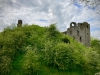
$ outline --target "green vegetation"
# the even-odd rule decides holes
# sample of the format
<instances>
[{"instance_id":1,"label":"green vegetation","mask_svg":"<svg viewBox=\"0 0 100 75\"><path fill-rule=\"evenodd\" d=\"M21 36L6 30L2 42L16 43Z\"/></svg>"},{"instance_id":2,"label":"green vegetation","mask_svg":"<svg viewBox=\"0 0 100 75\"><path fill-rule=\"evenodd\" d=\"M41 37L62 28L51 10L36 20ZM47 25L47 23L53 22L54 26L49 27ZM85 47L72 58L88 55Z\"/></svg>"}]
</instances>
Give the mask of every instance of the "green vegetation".
<instances>
[{"instance_id":1,"label":"green vegetation","mask_svg":"<svg viewBox=\"0 0 100 75\"><path fill-rule=\"evenodd\" d=\"M70 37L61 33L56 29L56 25L54 24L52 24L48 27L41 27L37 25L25 25L22 27L11 27L5 28L3 32L0 32L0 75L94 75L95 73L100 71L100 40L96 39L91 39L91 47L87 47L81 44L74 40Z\"/></svg>"}]
</instances>

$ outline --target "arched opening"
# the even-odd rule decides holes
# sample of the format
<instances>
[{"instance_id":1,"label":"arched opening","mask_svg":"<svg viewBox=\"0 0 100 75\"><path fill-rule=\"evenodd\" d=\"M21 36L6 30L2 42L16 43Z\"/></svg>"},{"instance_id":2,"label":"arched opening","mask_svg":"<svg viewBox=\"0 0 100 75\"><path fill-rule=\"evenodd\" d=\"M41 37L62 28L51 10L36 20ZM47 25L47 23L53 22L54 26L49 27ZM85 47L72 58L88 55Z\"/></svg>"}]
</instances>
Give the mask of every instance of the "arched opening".
<instances>
[{"instance_id":1,"label":"arched opening","mask_svg":"<svg viewBox=\"0 0 100 75\"><path fill-rule=\"evenodd\" d=\"M74 24L72 22L72 26L74 26Z\"/></svg>"},{"instance_id":2,"label":"arched opening","mask_svg":"<svg viewBox=\"0 0 100 75\"><path fill-rule=\"evenodd\" d=\"M71 22L70 25L70 27L76 27L76 22Z\"/></svg>"},{"instance_id":3,"label":"arched opening","mask_svg":"<svg viewBox=\"0 0 100 75\"><path fill-rule=\"evenodd\" d=\"M80 42L82 42L82 38L80 36Z\"/></svg>"},{"instance_id":4,"label":"arched opening","mask_svg":"<svg viewBox=\"0 0 100 75\"><path fill-rule=\"evenodd\" d=\"M81 22L80 26L80 29L83 30L83 24Z\"/></svg>"},{"instance_id":5,"label":"arched opening","mask_svg":"<svg viewBox=\"0 0 100 75\"><path fill-rule=\"evenodd\" d=\"M87 27L88 29L88 24Z\"/></svg>"}]
</instances>

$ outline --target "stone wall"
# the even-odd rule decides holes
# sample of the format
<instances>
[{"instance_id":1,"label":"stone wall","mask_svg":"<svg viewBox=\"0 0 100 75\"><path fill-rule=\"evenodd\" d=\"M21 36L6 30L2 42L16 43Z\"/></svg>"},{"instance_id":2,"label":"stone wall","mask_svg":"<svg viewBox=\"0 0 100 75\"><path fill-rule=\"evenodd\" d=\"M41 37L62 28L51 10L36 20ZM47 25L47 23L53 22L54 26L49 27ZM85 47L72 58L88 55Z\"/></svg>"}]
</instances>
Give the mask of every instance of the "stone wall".
<instances>
[{"instance_id":1,"label":"stone wall","mask_svg":"<svg viewBox=\"0 0 100 75\"><path fill-rule=\"evenodd\" d=\"M72 38L87 46L90 46L90 25L86 22L76 24L76 22L71 22L70 25L71 26L67 29L66 34L72 37L74 37Z\"/></svg>"},{"instance_id":2,"label":"stone wall","mask_svg":"<svg viewBox=\"0 0 100 75\"><path fill-rule=\"evenodd\" d=\"M18 20L17 27L22 27L22 20Z\"/></svg>"}]
</instances>

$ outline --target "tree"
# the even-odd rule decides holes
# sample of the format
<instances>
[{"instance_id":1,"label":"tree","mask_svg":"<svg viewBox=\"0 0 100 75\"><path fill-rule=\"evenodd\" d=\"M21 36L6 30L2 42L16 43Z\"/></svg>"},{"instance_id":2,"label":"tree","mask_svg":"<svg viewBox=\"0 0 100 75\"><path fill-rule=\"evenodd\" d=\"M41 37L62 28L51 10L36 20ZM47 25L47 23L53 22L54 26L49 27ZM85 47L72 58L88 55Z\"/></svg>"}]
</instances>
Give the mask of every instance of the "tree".
<instances>
[{"instance_id":1,"label":"tree","mask_svg":"<svg viewBox=\"0 0 100 75\"><path fill-rule=\"evenodd\" d=\"M100 0L72 0L72 3L75 3L76 1L76 3L81 5L84 6L85 6L91 9L96 10L96 13L99 14L100 14L100 7L99 9L100 5Z\"/></svg>"}]
</instances>

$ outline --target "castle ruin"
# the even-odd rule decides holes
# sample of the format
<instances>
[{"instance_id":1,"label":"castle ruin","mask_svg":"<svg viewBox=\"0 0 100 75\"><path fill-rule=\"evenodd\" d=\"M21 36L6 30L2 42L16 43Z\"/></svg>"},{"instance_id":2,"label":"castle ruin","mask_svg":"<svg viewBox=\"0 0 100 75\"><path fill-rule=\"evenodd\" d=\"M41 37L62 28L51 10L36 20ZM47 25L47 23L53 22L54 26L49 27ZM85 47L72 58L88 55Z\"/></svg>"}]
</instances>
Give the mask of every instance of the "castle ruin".
<instances>
[{"instance_id":1,"label":"castle ruin","mask_svg":"<svg viewBox=\"0 0 100 75\"><path fill-rule=\"evenodd\" d=\"M71 21L70 26L67 30L68 31L62 32L65 34L70 36L74 39L83 44L89 47L90 45L90 24L89 24L86 22L76 24L76 22L72 22ZM22 20L18 20L17 28L18 27L22 27Z\"/></svg>"},{"instance_id":2,"label":"castle ruin","mask_svg":"<svg viewBox=\"0 0 100 75\"><path fill-rule=\"evenodd\" d=\"M71 21L70 26L67 30L68 31L64 32L66 34L72 37L74 37L72 38L83 44L89 47L90 45L90 25L86 22L76 24L76 22L72 22Z\"/></svg>"},{"instance_id":3,"label":"castle ruin","mask_svg":"<svg viewBox=\"0 0 100 75\"><path fill-rule=\"evenodd\" d=\"M22 20L18 20L17 27L22 27Z\"/></svg>"}]
</instances>

